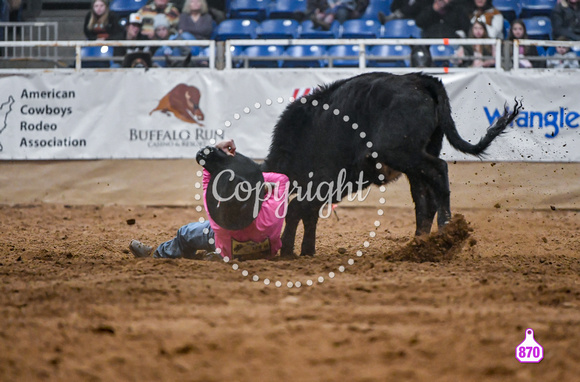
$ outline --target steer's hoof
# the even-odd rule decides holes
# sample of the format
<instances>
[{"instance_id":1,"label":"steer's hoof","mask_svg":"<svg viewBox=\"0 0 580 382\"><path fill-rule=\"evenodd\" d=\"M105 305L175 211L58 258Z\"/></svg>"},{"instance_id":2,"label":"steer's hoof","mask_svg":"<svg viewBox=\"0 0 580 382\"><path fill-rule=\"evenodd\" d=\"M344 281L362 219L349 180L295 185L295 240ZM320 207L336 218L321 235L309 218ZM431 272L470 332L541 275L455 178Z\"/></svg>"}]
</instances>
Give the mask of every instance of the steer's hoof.
<instances>
[{"instance_id":1,"label":"steer's hoof","mask_svg":"<svg viewBox=\"0 0 580 382\"><path fill-rule=\"evenodd\" d=\"M298 257L297 255L293 253L287 254L283 254L281 253L279 257L273 258L273 260L283 261L288 260L293 260L298 259Z\"/></svg>"},{"instance_id":2,"label":"steer's hoof","mask_svg":"<svg viewBox=\"0 0 580 382\"><path fill-rule=\"evenodd\" d=\"M289 250L283 247L280 251L280 259L284 260L289 259L296 259L297 257L297 256L292 249Z\"/></svg>"}]
</instances>

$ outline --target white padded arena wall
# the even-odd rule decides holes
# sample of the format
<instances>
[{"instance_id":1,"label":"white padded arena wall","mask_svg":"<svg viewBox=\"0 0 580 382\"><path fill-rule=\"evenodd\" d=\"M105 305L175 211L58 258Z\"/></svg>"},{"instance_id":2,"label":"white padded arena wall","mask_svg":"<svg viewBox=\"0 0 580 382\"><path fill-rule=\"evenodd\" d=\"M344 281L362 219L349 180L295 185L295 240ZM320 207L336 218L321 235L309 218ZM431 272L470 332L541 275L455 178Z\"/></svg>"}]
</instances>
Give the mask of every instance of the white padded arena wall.
<instances>
[{"instance_id":1,"label":"white padded arena wall","mask_svg":"<svg viewBox=\"0 0 580 382\"><path fill-rule=\"evenodd\" d=\"M263 158L267 153L272 130L280 113L293 97L299 97L322 84L362 73L361 69L301 70L234 70L158 69L142 70L125 70L42 71L34 70L6 71L0 78L0 160L18 160L162 158L193 158L198 149L223 138L234 138L245 154L255 158ZM580 80L577 72L555 71L512 72L490 71L471 71L436 75L442 79L450 96L455 121L462 138L477 141L506 103L512 108L514 98L523 99L524 109L514 125L493 144L486 159L494 161L580 162L580 100L577 96ZM173 111L151 113L168 93L179 84L197 88L200 94L199 106L205 118L197 124L176 117L175 111L188 115L187 106L175 106ZM442 152L445 160L478 160L454 151L446 142ZM350 119L345 128L355 121Z\"/></svg>"}]
</instances>

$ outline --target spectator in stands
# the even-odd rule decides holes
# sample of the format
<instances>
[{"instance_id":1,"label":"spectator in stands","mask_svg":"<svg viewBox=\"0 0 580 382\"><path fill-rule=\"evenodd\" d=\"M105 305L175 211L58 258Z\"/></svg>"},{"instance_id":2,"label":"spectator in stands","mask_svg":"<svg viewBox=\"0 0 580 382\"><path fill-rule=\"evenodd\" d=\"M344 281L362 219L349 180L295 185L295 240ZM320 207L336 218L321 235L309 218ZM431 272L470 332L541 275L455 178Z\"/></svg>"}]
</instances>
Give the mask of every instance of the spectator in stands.
<instances>
[{"instance_id":1,"label":"spectator in stands","mask_svg":"<svg viewBox=\"0 0 580 382\"><path fill-rule=\"evenodd\" d=\"M573 41L580 41L580 0L560 0L555 6L551 13L551 17L553 32L553 36L564 36Z\"/></svg>"},{"instance_id":2,"label":"spectator in stands","mask_svg":"<svg viewBox=\"0 0 580 382\"><path fill-rule=\"evenodd\" d=\"M84 21L84 33L88 40L118 40L122 38L123 32L121 25L119 23L119 19L117 15L109 9L109 0L92 0L91 9L87 14Z\"/></svg>"},{"instance_id":3,"label":"spectator in stands","mask_svg":"<svg viewBox=\"0 0 580 382\"><path fill-rule=\"evenodd\" d=\"M503 16L499 10L494 7L491 0L473 0L473 9L470 20L473 25L476 21L480 21L484 23L486 27L488 36L491 38L503 38L504 21Z\"/></svg>"},{"instance_id":4,"label":"spectator in stands","mask_svg":"<svg viewBox=\"0 0 580 382\"><path fill-rule=\"evenodd\" d=\"M311 20L313 24L325 30L329 30L333 21L337 20L342 24L345 20L359 18L364 12L369 3L369 0L308 0L307 7Z\"/></svg>"},{"instance_id":5,"label":"spectator in stands","mask_svg":"<svg viewBox=\"0 0 580 382\"><path fill-rule=\"evenodd\" d=\"M188 39L207 40L211 39L215 27L215 23L212 17L208 12L208 6L206 0L188 0L183 9L178 21L178 32L181 39Z\"/></svg>"},{"instance_id":6,"label":"spectator in stands","mask_svg":"<svg viewBox=\"0 0 580 382\"><path fill-rule=\"evenodd\" d=\"M170 26L170 31L172 34L177 32L177 26L180 14L179 10L171 3L167 0L155 0L141 8L138 12L141 16L143 20L142 32L141 33L151 39L154 37L154 17L158 14L164 14L168 21Z\"/></svg>"},{"instance_id":7,"label":"spectator in stands","mask_svg":"<svg viewBox=\"0 0 580 382\"><path fill-rule=\"evenodd\" d=\"M536 47L532 45L523 46L521 44L519 47L519 68L546 68L546 61L530 61L524 57L538 57L538 52ZM508 39L509 41L513 41L515 39L528 39L527 31L525 24L522 20L518 19L512 22L509 32Z\"/></svg>"},{"instance_id":8,"label":"spectator in stands","mask_svg":"<svg viewBox=\"0 0 580 382\"><path fill-rule=\"evenodd\" d=\"M430 0L393 0L390 6L391 13L387 16L381 11L378 12L378 18L382 25L389 21L396 19L415 19L421 11L426 7L430 5Z\"/></svg>"},{"instance_id":9,"label":"spectator in stands","mask_svg":"<svg viewBox=\"0 0 580 382\"><path fill-rule=\"evenodd\" d=\"M150 40L141 33L142 23L142 16L138 13L133 13L129 15L129 19L126 25L125 30L124 40L132 41L134 40L145 41ZM140 53L151 54L151 50L150 47L114 47L114 56L126 57L131 54Z\"/></svg>"},{"instance_id":10,"label":"spectator in stands","mask_svg":"<svg viewBox=\"0 0 580 382\"><path fill-rule=\"evenodd\" d=\"M25 3L21 0L0 0L0 22L17 22L22 21L23 3Z\"/></svg>"},{"instance_id":11,"label":"spectator in stands","mask_svg":"<svg viewBox=\"0 0 580 382\"><path fill-rule=\"evenodd\" d=\"M495 53L491 45L479 44L481 45L465 45L458 48L456 53L459 57L463 57L459 63L460 66L467 67L491 67L495 66ZM477 20L473 23L467 38L474 39L485 39L489 38L485 22ZM471 58L468 56L474 56Z\"/></svg>"},{"instance_id":12,"label":"spectator in stands","mask_svg":"<svg viewBox=\"0 0 580 382\"><path fill-rule=\"evenodd\" d=\"M415 19L416 25L422 29L422 38L465 38L471 26L469 12L464 2L460 0L434 0L431 5L425 6Z\"/></svg>"},{"instance_id":13,"label":"spectator in stands","mask_svg":"<svg viewBox=\"0 0 580 382\"><path fill-rule=\"evenodd\" d=\"M547 61L547 68L579 68L580 66L575 53L570 50L570 47L566 46L557 46L556 49L556 55L560 57L555 57ZM570 41L567 37L561 36L556 40L561 41Z\"/></svg>"},{"instance_id":14,"label":"spectator in stands","mask_svg":"<svg viewBox=\"0 0 580 382\"><path fill-rule=\"evenodd\" d=\"M170 39L169 24L166 17L161 14L159 14L154 17L154 40L166 41ZM155 46L151 47L151 51L154 57L176 56L180 55L179 49L166 46ZM165 61L154 60L157 66L165 66Z\"/></svg>"},{"instance_id":15,"label":"spectator in stands","mask_svg":"<svg viewBox=\"0 0 580 382\"><path fill-rule=\"evenodd\" d=\"M9 21L10 13L10 7L8 2L3 0L0 0L0 22L7 22ZM3 28L0 28L0 33L3 33Z\"/></svg>"}]
</instances>

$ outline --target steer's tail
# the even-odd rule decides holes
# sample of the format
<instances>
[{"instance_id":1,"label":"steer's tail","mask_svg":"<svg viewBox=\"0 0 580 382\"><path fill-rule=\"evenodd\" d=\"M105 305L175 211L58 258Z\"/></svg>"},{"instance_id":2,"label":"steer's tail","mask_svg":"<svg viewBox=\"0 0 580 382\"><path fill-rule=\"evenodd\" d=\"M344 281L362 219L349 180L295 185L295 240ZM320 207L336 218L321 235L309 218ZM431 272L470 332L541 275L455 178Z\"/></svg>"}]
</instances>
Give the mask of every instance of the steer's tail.
<instances>
[{"instance_id":1,"label":"steer's tail","mask_svg":"<svg viewBox=\"0 0 580 382\"><path fill-rule=\"evenodd\" d=\"M436 109L439 125L443 130L448 140L453 147L458 150L465 153L477 156L483 155L485 151L496 137L503 133L506 128L515 118L523 105L515 99L515 105L513 110L510 114L506 103L504 113L492 126L488 127L487 132L477 144L472 144L462 139L457 130L451 114L451 109L449 99L446 91L441 81L436 80L430 82L427 86L437 104Z\"/></svg>"}]
</instances>

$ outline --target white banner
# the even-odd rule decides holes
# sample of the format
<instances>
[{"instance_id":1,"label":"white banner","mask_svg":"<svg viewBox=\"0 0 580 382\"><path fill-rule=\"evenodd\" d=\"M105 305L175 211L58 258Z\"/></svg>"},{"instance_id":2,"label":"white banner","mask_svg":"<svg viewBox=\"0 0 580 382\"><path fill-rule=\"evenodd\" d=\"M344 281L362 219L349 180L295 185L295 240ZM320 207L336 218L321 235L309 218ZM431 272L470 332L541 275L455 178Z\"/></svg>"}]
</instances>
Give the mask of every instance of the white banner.
<instances>
[{"instance_id":1,"label":"white banner","mask_svg":"<svg viewBox=\"0 0 580 382\"><path fill-rule=\"evenodd\" d=\"M253 158L264 158L267 153L273 128L280 114L291 100L311 92L319 85L358 74L359 70L228 70L221 71L152 69L147 71L137 70L62 72L29 71L0 75L0 160L27 159L182 158L193 158L198 149L225 138L234 138L240 151ZM580 87L580 77L574 72L551 72L521 74L486 72L466 72L455 74L441 75L450 97L457 128L465 140L478 141L486 129L503 111L504 102L513 107L515 97L523 99L524 109L509 131L493 143L485 159L499 161L580 161L580 100L575 94ZM448 160L471 160L478 159L456 152L445 143L442 156Z\"/></svg>"}]
</instances>

